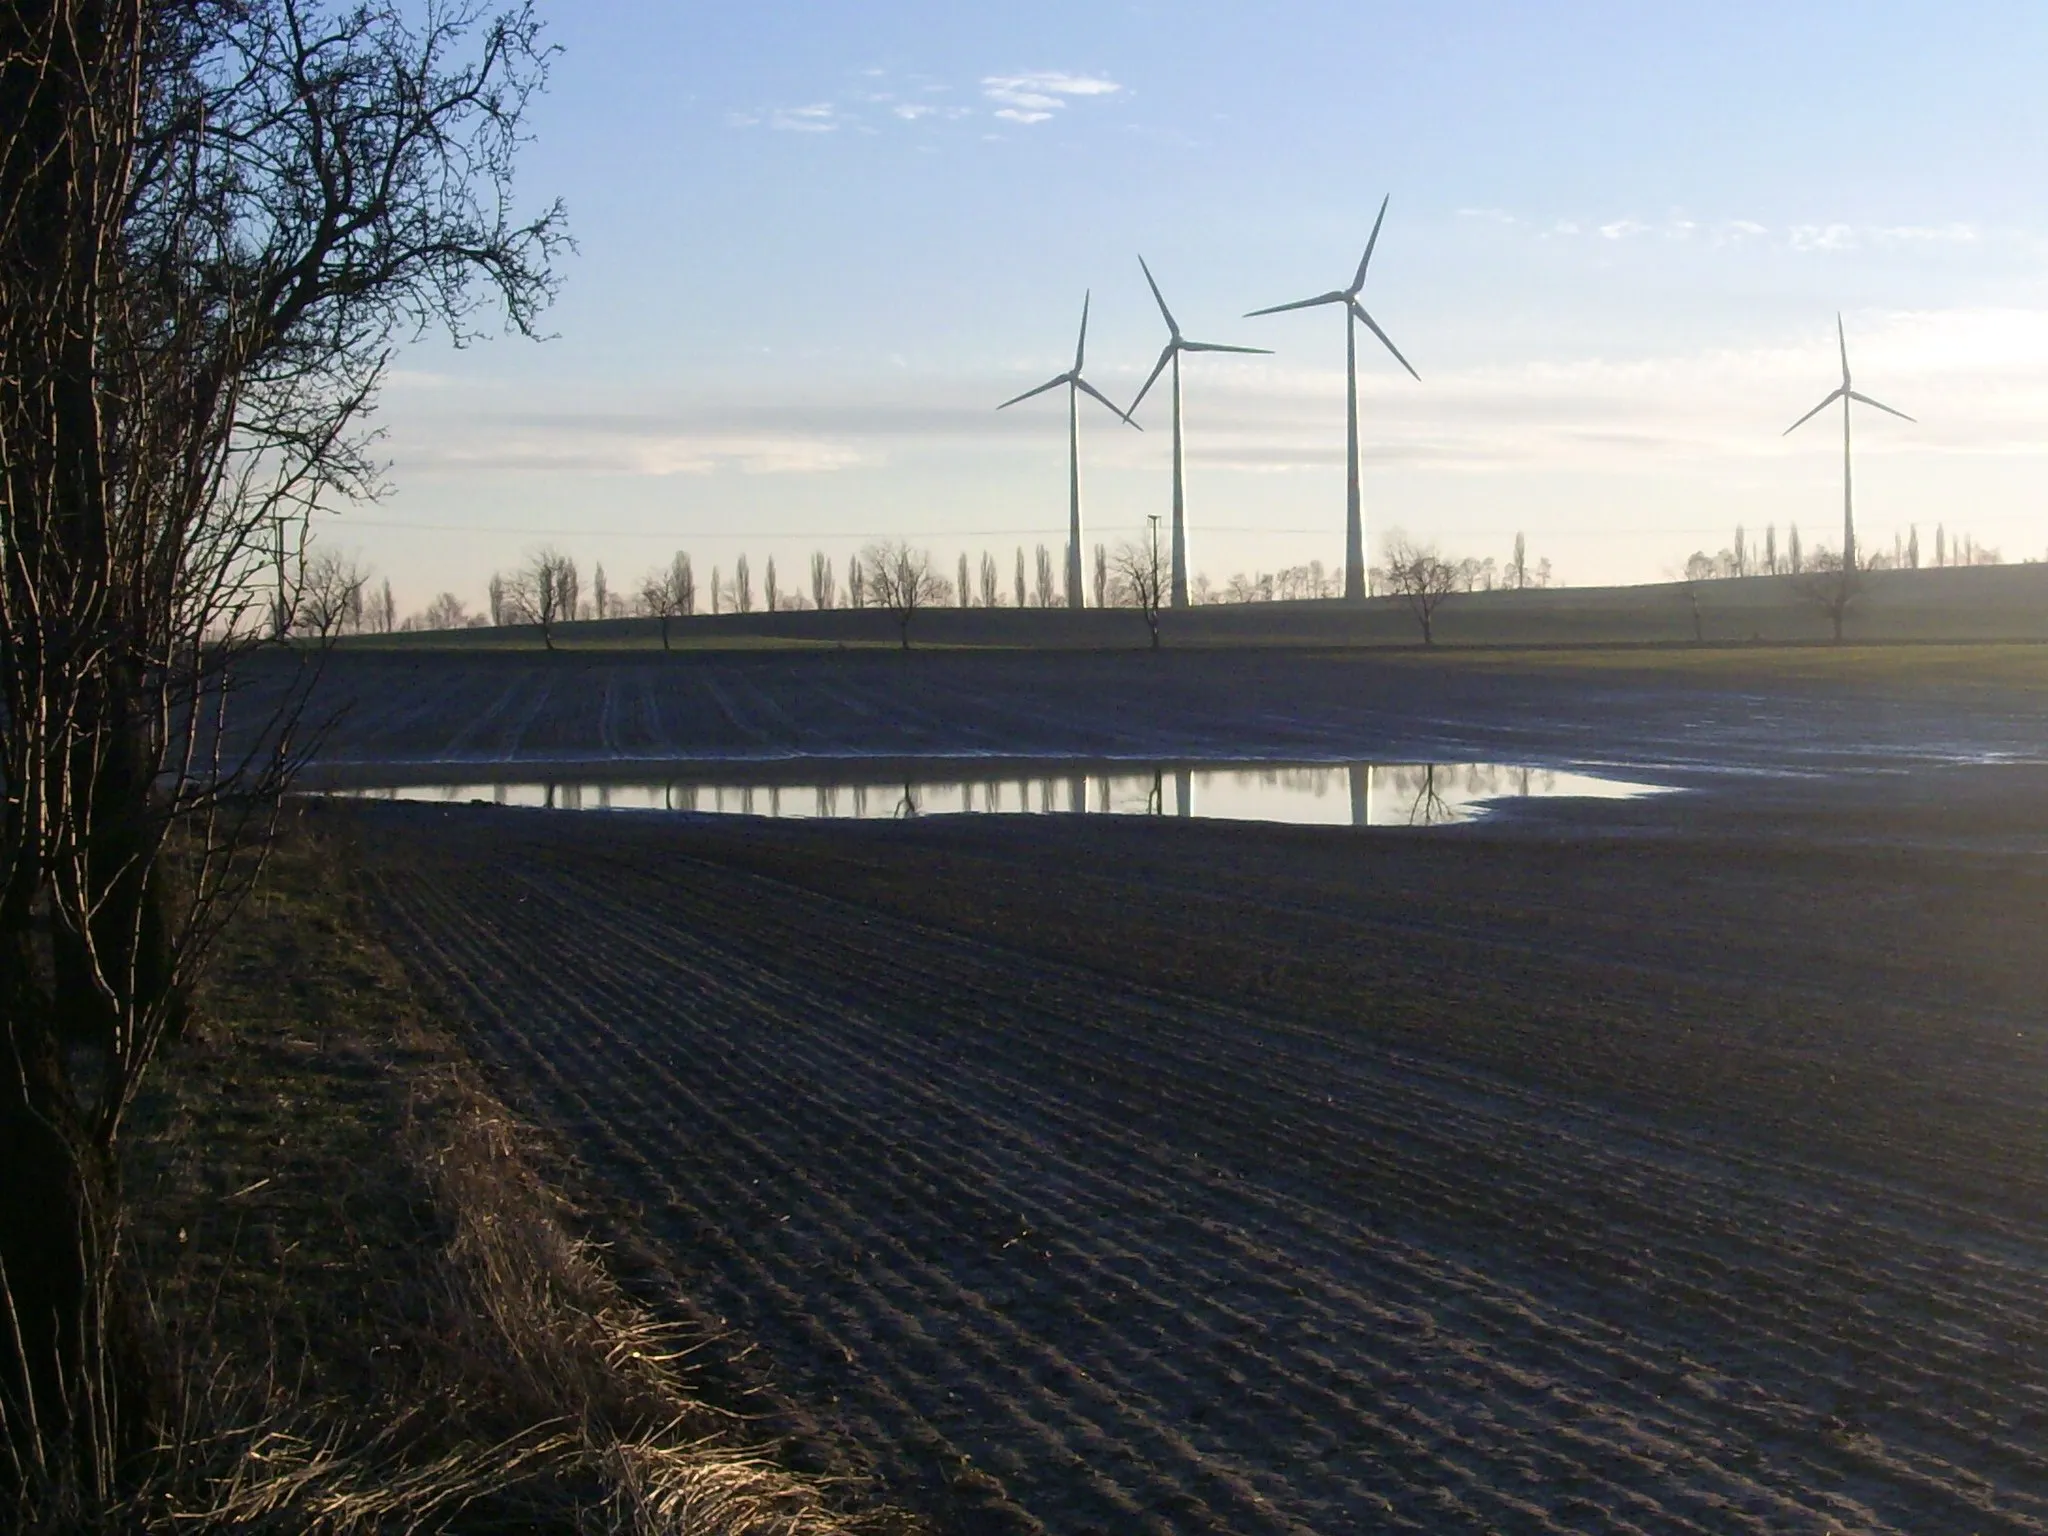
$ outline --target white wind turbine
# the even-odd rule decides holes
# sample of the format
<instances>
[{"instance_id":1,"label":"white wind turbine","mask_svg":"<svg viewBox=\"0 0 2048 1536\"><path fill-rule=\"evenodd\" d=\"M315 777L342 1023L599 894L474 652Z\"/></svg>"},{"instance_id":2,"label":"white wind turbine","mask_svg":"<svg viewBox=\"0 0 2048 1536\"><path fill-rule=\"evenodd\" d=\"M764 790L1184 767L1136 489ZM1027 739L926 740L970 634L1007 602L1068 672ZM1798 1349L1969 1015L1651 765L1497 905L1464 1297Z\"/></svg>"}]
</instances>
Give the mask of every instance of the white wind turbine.
<instances>
[{"instance_id":1,"label":"white wind turbine","mask_svg":"<svg viewBox=\"0 0 2048 1536\"><path fill-rule=\"evenodd\" d=\"M1361 322L1376 336L1407 372L1419 382L1419 375L1358 300L1390 199L1389 195L1383 202L1352 284L1347 289L1251 312L1246 318L1332 304L1344 305L1347 317L1347 507L1345 597L1357 601L1366 597L1364 543L1361 511L1356 356L1356 325Z\"/></svg>"},{"instance_id":2,"label":"white wind turbine","mask_svg":"<svg viewBox=\"0 0 2048 1536\"><path fill-rule=\"evenodd\" d=\"M1842 384L1780 435L1788 435L1839 399L1843 404L1844 506L1843 568L1845 577L1856 569L1851 466L1851 402L1862 403L1911 422L1913 418L1853 389L1842 320L1838 312L1838 333L1842 370Z\"/></svg>"},{"instance_id":3,"label":"white wind turbine","mask_svg":"<svg viewBox=\"0 0 2048 1536\"><path fill-rule=\"evenodd\" d=\"M1084 304L1074 363L1072 369L1003 403L999 410L1065 384L1069 391L1070 444L1070 530L1067 557L1068 607L1079 610L1083 605L1083 584L1078 404L1079 395L1085 392L1135 429L1137 424L1082 377L1090 295L1084 295Z\"/></svg>"},{"instance_id":4,"label":"white wind turbine","mask_svg":"<svg viewBox=\"0 0 2048 1536\"><path fill-rule=\"evenodd\" d=\"M1215 352L1270 355L1269 349L1196 342L1185 339L1142 255L1138 259L1170 334L1157 364L1128 411L1132 416L1170 362L1172 369L1173 480L1171 554L1171 607L1180 609L1188 607L1187 549L1185 518L1181 353L1188 352Z\"/></svg>"}]
</instances>

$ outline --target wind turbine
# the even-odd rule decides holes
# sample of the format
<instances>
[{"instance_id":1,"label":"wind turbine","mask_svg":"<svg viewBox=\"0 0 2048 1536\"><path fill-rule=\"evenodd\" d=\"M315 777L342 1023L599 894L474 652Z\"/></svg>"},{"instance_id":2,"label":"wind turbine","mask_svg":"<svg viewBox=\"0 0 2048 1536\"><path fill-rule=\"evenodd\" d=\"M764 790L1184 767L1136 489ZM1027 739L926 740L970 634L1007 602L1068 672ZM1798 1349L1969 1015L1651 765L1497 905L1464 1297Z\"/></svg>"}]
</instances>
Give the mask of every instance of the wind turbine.
<instances>
[{"instance_id":1,"label":"wind turbine","mask_svg":"<svg viewBox=\"0 0 2048 1536\"><path fill-rule=\"evenodd\" d=\"M1346 289L1251 312L1246 318L1332 304L1344 305L1347 317L1347 508L1345 598L1359 601L1366 596L1364 545L1360 499L1356 325L1362 322L1382 343L1407 372L1419 382L1419 376L1358 300L1391 195L1383 202L1352 284Z\"/></svg>"},{"instance_id":2,"label":"wind turbine","mask_svg":"<svg viewBox=\"0 0 2048 1536\"><path fill-rule=\"evenodd\" d=\"M1171 607L1181 609L1188 607L1188 591L1185 518L1182 397L1180 356L1184 352L1215 352L1270 355L1269 349L1196 342L1185 339L1142 255L1139 263L1171 334L1155 367L1128 411L1132 416L1169 362L1172 368L1173 481L1171 555Z\"/></svg>"},{"instance_id":3,"label":"wind turbine","mask_svg":"<svg viewBox=\"0 0 2048 1536\"><path fill-rule=\"evenodd\" d=\"M1078 399L1082 392L1095 399L1135 429L1140 430L1125 411L1117 407L1082 377L1090 295L1085 295L1074 363L1072 369L1003 403L1000 410L1065 384L1069 391L1070 444L1070 532L1067 559L1068 606L1076 610L1083 606L1083 573L1081 543L1081 500L1078 409Z\"/></svg>"},{"instance_id":4,"label":"wind turbine","mask_svg":"<svg viewBox=\"0 0 2048 1536\"><path fill-rule=\"evenodd\" d=\"M1843 567L1845 578L1856 569L1852 493L1851 456L1851 402L1859 402L1911 422L1913 418L1853 389L1846 349L1846 339L1841 316L1838 311L1838 333L1842 370L1842 384L1780 435L1788 435L1839 399L1843 402L1844 490L1844 520Z\"/></svg>"}]
</instances>

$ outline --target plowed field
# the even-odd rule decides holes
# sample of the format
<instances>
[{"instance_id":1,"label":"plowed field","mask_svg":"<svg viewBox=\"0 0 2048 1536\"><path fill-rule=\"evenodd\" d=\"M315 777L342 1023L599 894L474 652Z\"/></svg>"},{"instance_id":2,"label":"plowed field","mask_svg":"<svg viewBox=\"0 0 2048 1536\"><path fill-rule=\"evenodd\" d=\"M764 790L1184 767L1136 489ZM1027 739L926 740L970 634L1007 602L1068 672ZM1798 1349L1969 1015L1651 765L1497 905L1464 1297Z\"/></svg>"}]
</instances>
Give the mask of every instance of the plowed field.
<instances>
[{"instance_id":1,"label":"plowed field","mask_svg":"<svg viewBox=\"0 0 2048 1536\"><path fill-rule=\"evenodd\" d=\"M395 807L359 812L369 876L406 957L469 1024L505 1090L620 1197L699 1300L900 1499L957 1532L2048 1531L2048 1023L2041 1013L2048 875L2037 850L2048 786L2013 769L1998 790L2036 808L2020 826L1934 795L1907 805L1687 811L1690 821L1601 835L1548 822L1419 835L1062 819L800 826Z\"/></svg>"}]
</instances>

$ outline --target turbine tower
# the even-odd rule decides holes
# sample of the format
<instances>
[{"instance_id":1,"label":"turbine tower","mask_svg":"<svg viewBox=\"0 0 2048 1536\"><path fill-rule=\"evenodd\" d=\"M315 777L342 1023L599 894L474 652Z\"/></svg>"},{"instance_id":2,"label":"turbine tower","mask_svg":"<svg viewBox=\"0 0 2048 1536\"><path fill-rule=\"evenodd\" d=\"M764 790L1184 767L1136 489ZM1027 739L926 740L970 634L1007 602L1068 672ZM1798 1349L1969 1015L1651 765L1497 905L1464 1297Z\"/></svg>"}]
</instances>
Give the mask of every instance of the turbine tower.
<instances>
[{"instance_id":1,"label":"turbine tower","mask_svg":"<svg viewBox=\"0 0 2048 1536\"><path fill-rule=\"evenodd\" d=\"M1332 304L1344 305L1347 318L1347 508L1345 598L1360 601L1366 596L1364 543L1360 499L1356 324L1363 323L1418 383L1420 377L1358 300L1390 199L1385 197L1351 286L1307 299L1251 312L1246 318Z\"/></svg>"},{"instance_id":2,"label":"turbine tower","mask_svg":"<svg viewBox=\"0 0 2048 1536\"><path fill-rule=\"evenodd\" d=\"M1082 377L1090 295L1085 295L1074 363L1072 369L1003 403L1000 410L1065 384L1069 391L1070 453L1070 530L1066 567L1069 608L1083 608L1084 590L1082 556L1078 399L1082 392L1095 399L1136 430L1138 425Z\"/></svg>"},{"instance_id":3,"label":"turbine tower","mask_svg":"<svg viewBox=\"0 0 2048 1536\"><path fill-rule=\"evenodd\" d=\"M1158 362L1127 413L1132 416L1170 362L1172 369L1173 482L1171 552L1171 607L1182 610L1188 606L1188 589L1185 517L1182 397L1180 360L1182 352L1215 352L1270 355L1269 349L1196 342L1185 339L1142 255L1139 263L1171 334Z\"/></svg>"},{"instance_id":4,"label":"turbine tower","mask_svg":"<svg viewBox=\"0 0 2048 1536\"><path fill-rule=\"evenodd\" d=\"M1856 569L1851 466L1851 402L1862 403L1911 422L1913 418L1853 389L1842 320L1838 312L1838 334L1842 371L1842 384L1780 435L1788 435L1839 399L1843 402L1844 510L1843 566L1845 578Z\"/></svg>"}]
</instances>

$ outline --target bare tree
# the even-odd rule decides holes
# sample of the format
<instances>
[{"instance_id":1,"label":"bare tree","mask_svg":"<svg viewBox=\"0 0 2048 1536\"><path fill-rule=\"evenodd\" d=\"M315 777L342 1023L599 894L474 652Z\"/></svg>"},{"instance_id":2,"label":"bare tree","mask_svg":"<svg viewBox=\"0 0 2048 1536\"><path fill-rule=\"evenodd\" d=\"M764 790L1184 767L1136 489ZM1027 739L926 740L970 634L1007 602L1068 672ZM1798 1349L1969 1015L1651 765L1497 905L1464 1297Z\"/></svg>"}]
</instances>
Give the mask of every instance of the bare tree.
<instances>
[{"instance_id":1,"label":"bare tree","mask_svg":"<svg viewBox=\"0 0 2048 1536\"><path fill-rule=\"evenodd\" d=\"M949 594L945 581L935 573L929 554L900 541L872 544L864 551L868 582L876 606L891 611L898 624L901 647L908 651L910 625L919 609L944 604Z\"/></svg>"},{"instance_id":2,"label":"bare tree","mask_svg":"<svg viewBox=\"0 0 2048 1536\"><path fill-rule=\"evenodd\" d=\"M980 564L980 586L981 606L988 609L996 608L1000 604L999 573L993 554L983 551Z\"/></svg>"},{"instance_id":3,"label":"bare tree","mask_svg":"<svg viewBox=\"0 0 2048 1536\"><path fill-rule=\"evenodd\" d=\"M1839 644L1843 640L1845 623L1852 607L1863 591L1864 583L1860 572L1831 551L1818 547L1807 560L1805 573L1793 582L1793 591L1798 598L1821 611L1830 623L1833 643Z\"/></svg>"},{"instance_id":4,"label":"bare tree","mask_svg":"<svg viewBox=\"0 0 2048 1536\"><path fill-rule=\"evenodd\" d=\"M491 626L496 627L507 623L507 589L504 574L494 572L488 583L487 590L488 608Z\"/></svg>"},{"instance_id":5,"label":"bare tree","mask_svg":"<svg viewBox=\"0 0 2048 1536\"><path fill-rule=\"evenodd\" d=\"M764 575L764 610L771 613L778 611L780 595L774 559L772 555L767 558Z\"/></svg>"},{"instance_id":6,"label":"bare tree","mask_svg":"<svg viewBox=\"0 0 2048 1536\"><path fill-rule=\"evenodd\" d=\"M370 601L368 626L373 632L389 634L396 628L396 607L389 579L385 578L381 581L380 590Z\"/></svg>"},{"instance_id":7,"label":"bare tree","mask_svg":"<svg viewBox=\"0 0 2048 1536\"><path fill-rule=\"evenodd\" d=\"M719 568L714 565L711 574L710 589L711 611L714 616L720 613L724 589Z\"/></svg>"},{"instance_id":8,"label":"bare tree","mask_svg":"<svg viewBox=\"0 0 2048 1536\"><path fill-rule=\"evenodd\" d=\"M1027 606L1027 588L1025 554L1023 547L1019 546L1016 551L1014 582L1014 597L1016 607L1021 610Z\"/></svg>"},{"instance_id":9,"label":"bare tree","mask_svg":"<svg viewBox=\"0 0 2048 1536\"><path fill-rule=\"evenodd\" d=\"M973 596L973 589L970 579L969 556L963 551L958 555L957 570L957 581L954 595L957 606L967 608L972 606Z\"/></svg>"},{"instance_id":10,"label":"bare tree","mask_svg":"<svg viewBox=\"0 0 2048 1536\"><path fill-rule=\"evenodd\" d=\"M821 611L833 608L836 604L834 573L830 558L822 552L814 552L810 560L811 589L814 607Z\"/></svg>"},{"instance_id":11,"label":"bare tree","mask_svg":"<svg viewBox=\"0 0 2048 1536\"><path fill-rule=\"evenodd\" d=\"M428 630L449 630L468 627L469 623L466 606L458 596L451 592L444 592L437 595L424 610L422 627Z\"/></svg>"},{"instance_id":12,"label":"bare tree","mask_svg":"<svg viewBox=\"0 0 2048 1536\"><path fill-rule=\"evenodd\" d=\"M0 582L0 772L8 812L0 821L0 1252L7 1326L0 1328L0 1506L34 1526L26 1468L65 1493L72 1523L110 1526L115 1459L144 1440L134 1407L148 1395L139 1353L120 1339L118 1144L152 1060L178 1024L213 937L248 886L291 765L299 689L255 727L250 754L234 757L218 725L232 700L224 672L296 598L283 581L323 500L377 491L365 416L398 337L443 322L462 340L492 297L525 330L547 299L559 216L513 220L509 177L528 95L545 73L536 26L526 14L277 0L175 6L143 0L17 0L0 9Z\"/></svg>"},{"instance_id":13,"label":"bare tree","mask_svg":"<svg viewBox=\"0 0 2048 1536\"><path fill-rule=\"evenodd\" d=\"M1093 579L1095 606L1099 608L1108 606L1109 565L1107 549L1101 542L1094 546Z\"/></svg>"},{"instance_id":14,"label":"bare tree","mask_svg":"<svg viewBox=\"0 0 2048 1536\"><path fill-rule=\"evenodd\" d=\"M1528 569L1524 534L1519 531L1515 535L1512 554L1506 572L1504 584L1516 590L1524 589L1528 584Z\"/></svg>"},{"instance_id":15,"label":"bare tree","mask_svg":"<svg viewBox=\"0 0 2048 1536\"><path fill-rule=\"evenodd\" d=\"M1435 613L1442 603L1458 590L1460 581L1458 565L1442 558L1433 547L1417 545L1398 533L1390 538L1387 546L1385 570L1389 589L1407 601L1420 627L1425 645L1433 645L1433 625Z\"/></svg>"},{"instance_id":16,"label":"bare tree","mask_svg":"<svg viewBox=\"0 0 2048 1536\"><path fill-rule=\"evenodd\" d=\"M369 575L354 556L331 550L317 549L304 561L297 591L297 625L303 630L309 630L323 642L349 629L361 628L365 587Z\"/></svg>"},{"instance_id":17,"label":"bare tree","mask_svg":"<svg viewBox=\"0 0 2048 1536\"><path fill-rule=\"evenodd\" d=\"M581 616L580 597L580 574L574 561L565 555L560 555L557 577L559 610L562 621L573 622Z\"/></svg>"},{"instance_id":18,"label":"bare tree","mask_svg":"<svg viewBox=\"0 0 2048 1536\"><path fill-rule=\"evenodd\" d=\"M1052 558L1046 546L1040 544L1036 549L1036 566L1034 595L1037 607L1046 608L1054 607L1058 600Z\"/></svg>"},{"instance_id":19,"label":"bare tree","mask_svg":"<svg viewBox=\"0 0 2048 1536\"><path fill-rule=\"evenodd\" d=\"M695 592L694 579L688 554L678 551L666 567L658 567L642 580L641 602L644 613L659 620L663 651L671 650L671 627L674 617L690 615L694 608Z\"/></svg>"},{"instance_id":20,"label":"bare tree","mask_svg":"<svg viewBox=\"0 0 2048 1536\"><path fill-rule=\"evenodd\" d=\"M594 614L599 621L610 617L610 596L605 572L601 562L594 566L592 583Z\"/></svg>"},{"instance_id":21,"label":"bare tree","mask_svg":"<svg viewBox=\"0 0 2048 1536\"><path fill-rule=\"evenodd\" d=\"M530 557L526 565L506 578L504 589L507 614L514 621L538 626L546 649L553 652L556 626L574 619L578 585L574 561L554 547L545 547Z\"/></svg>"},{"instance_id":22,"label":"bare tree","mask_svg":"<svg viewBox=\"0 0 2048 1536\"><path fill-rule=\"evenodd\" d=\"M733 577L732 588L735 610L742 614L751 613L753 608L753 594L749 564L746 555L742 554L736 558Z\"/></svg>"},{"instance_id":23,"label":"bare tree","mask_svg":"<svg viewBox=\"0 0 2048 1536\"><path fill-rule=\"evenodd\" d=\"M1163 596L1163 580L1155 523L1153 538L1149 546L1128 542L1120 543L1110 567L1114 575L1105 580L1105 595L1110 596L1120 605L1139 609L1147 625L1152 649L1158 650L1160 642L1159 622Z\"/></svg>"},{"instance_id":24,"label":"bare tree","mask_svg":"<svg viewBox=\"0 0 2048 1536\"><path fill-rule=\"evenodd\" d=\"M866 608L867 604L866 575L859 554L849 556L847 577L850 605L856 609Z\"/></svg>"}]
</instances>

